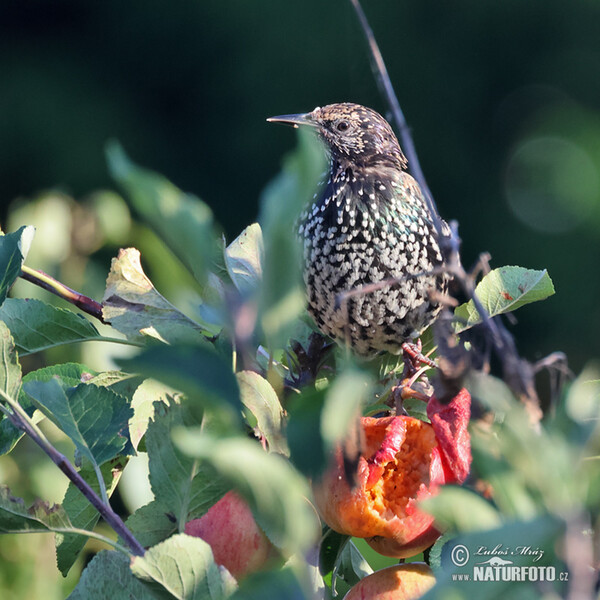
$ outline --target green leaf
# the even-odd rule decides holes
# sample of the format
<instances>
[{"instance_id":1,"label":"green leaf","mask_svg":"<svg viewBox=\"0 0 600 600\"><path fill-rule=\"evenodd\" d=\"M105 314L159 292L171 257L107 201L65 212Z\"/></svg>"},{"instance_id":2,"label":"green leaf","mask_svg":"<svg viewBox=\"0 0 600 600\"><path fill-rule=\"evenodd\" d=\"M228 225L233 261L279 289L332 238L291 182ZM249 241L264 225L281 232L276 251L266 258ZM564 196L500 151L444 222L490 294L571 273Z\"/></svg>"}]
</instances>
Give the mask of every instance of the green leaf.
<instances>
[{"instance_id":1,"label":"green leaf","mask_svg":"<svg viewBox=\"0 0 600 600\"><path fill-rule=\"evenodd\" d=\"M49 381L55 376L59 376L62 383L69 387L74 387L93 372L85 366L77 363L64 363L36 370L29 373L23 377L23 383L31 381ZM0 455L10 452L14 446L24 434L22 431L14 427L8 418L4 417L0 417ZM36 407L32 402L30 397L21 389L18 397L19 403L23 409L28 415L36 423L44 418L40 412L35 413Z\"/></svg>"},{"instance_id":2,"label":"green leaf","mask_svg":"<svg viewBox=\"0 0 600 600\"><path fill-rule=\"evenodd\" d=\"M374 572L351 539L342 548L334 569L332 577L332 587L335 583L335 579L339 577L349 585L352 586L365 577Z\"/></svg>"},{"instance_id":3,"label":"green leaf","mask_svg":"<svg viewBox=\"0 0 600 600\"><path fill-rule=\"evenodd\" d=\"M135 391L131 402L131 406L134 412L133 416L129 422L129 427L132 445L137 449L140 441L145 434L150 420L154 415L155 402L161 402L166 405L170 404L172 399L177 398L179 395L176 391L162 383L152 379L146 379Z\"/></svg>"},{"instance_id":4,"label":"green leaf","mask_svg":"<svg viewBox=\"0 0 600 600\"><path fill-rule=\"evenodd\" d=\"M140 341L150 337L166 343L183 343L198 344L206 342L205 333L210 333L178 310L157 291L142 269L139 252L136 248L121 249L118 257L113 259L103 299L103 317L115 329L126 335L129 340Z\"/></svg>"},{"instance_id":5,"label":"green leaf","mask_svg":"<svg viewBox=\"0 0 600 600\"><path fill-rule=\"evenodd\" d=\"M7 486L0 485L0 533L20 533L63 530L72 528L69 518L61 506L57 505L50 505L41 501L36 501L31 507L27 508L23 500L12 496Z\"/></svg>"},{"instance_id":6,"label":"green leaf","mask_svg":"<svg viewBox=\"0 0 600 600\"><path fill-rule=\"evenodd\" d=\"M168 408L156 403L154 420L149 423L146 435L146 446L149 462L149 479L155 498L174 515L177 528L181 531L189 520L200 517L229 490L221 478L217 477L209 465L200 464L198 460L182 454L173 444L170 433L173 428L184 424L184 414L181 406L174 404Z\"/></svg>"},{"instance_id":7,"label":"green leaf","mask_svg":"<svg viewBox=\"0 0 600 600\"><path fill-rule=\"evenodd\" d=\"M207 543L200 539L180 533L149 549L143 557L133 557L131 564L131 569L135 576L143 580L154 583L157 588L167 591L173 597L179 600L217 600L228 597L235 586L233 579L229 573L220 569L214 561L210 547Z\"/></svg>"},{"instance_id":8,"label":"green leaf","mask_svg":"<svg viewBox=\"0 0 600 600\"><path fill-rule=\"evenodd\" d=\"M325 168L325 154L321 144L311 132L299 130L299 144L297 150L285 159L282 171L266 188L261 199L260 221L263 233L265 254L260 306L260 322L271 348L283 347L296 320L305 307L305 294L300 270L301 260L300 242L295 233L297 220L303 210L309 203L317 187L318 182Z\"/></svg>"},{"instance_id":9,"label":"green leaf","mask_svg":"<svg viewBox=\"0 0 600 600\"><path fill-rule=\"evenodd\" d=\"M65 391L55 378L47 382L33 381L24 384L24 389L39 409L73 441L78 451L94 464L99 465L113 458L119 454L133 451L129 440L128 419L134 414L125 399L106 388L83 384Z\"/></svg>"},{"instance_id":10,"label":"green leaf","mask_svg":"<svg viewBox=\"0 0 600 600\"><path fill-rule=\"evenodd\" d=\"M20 274L23 263L28 253L35 231L34 227L30 226L23 226L15 232L0 235L0 305L3 303L7 296L8 291Z\"/></svg>"},{"instance_id":11,"label":"green leaf","mask_svg":"<svg viewBox=\"0 0 600 600\"><path fill-rule=\"evenodd\" d=\"M13 334L19 355L26 355L64 344L94 340L102 340L103 338L94 325L81 315L69 310L56 307L35 299L16 299L8 298L0 308L0 319L5 322Z\"/></svg>"},{"instance_id":12,"label":"green leaf","mask_svg":"<svg viewBox=\"0 0 600 600\"><path fill-rule=\"evenodd\" d=\"M264 247L261 227L257 222L247 227L224 251L225 264L230 278L240 293L246 295L255 291L262 283L262 264L264 260Z\"/></svg>"},{"instance_id":13,"label":"green leaf","mask_svg":"<svg viewBox=\"0 0 600 600\"><path fill-rule=\"evenodd\" d=\"M350 536L339 533L331 529L327 528L320 545L319 554L319 567L321 575L325 577L332 572L344 547L350 539Z\"/></svg>"},{"instance_id":14,"label":"green leaf","mask_svg":"<svg viewBox=\"0 0 600 600\"><path fill-rule=\"evenodd\" d=\"M208 344L204 346L154 346L131 358L115 361L126 370L150 377L162 382L185 394L191 403L202 406L208 406L221 413L226 412L230 418L239 423L242 406L240 401L238 384L230 366Z\"/></svg>"},{"instance_id":15,"label":"green leaf","mask_svg":"<svg viewBox=\"0 0 600 600\"><path fill-rule=\"evenodd\" d=\"M5 323L0 320L0 348L2 360L0 367L0 388L5 395L12 399L17 399L20 393L21 385L21 369L15 349L14 343L10 332ZM9 452L23 435L23 432L15 427L10 420L4 413L0 413L0 455ZM30 417L36 409L27 402L25 408ZM0 397L0 404L6 406L4 399Z\"/></svg>"},{"instance_id":16,"label":"green leaf","mask_svg":"<svg viewBox=\"0 0 600 600\"><path fill-rule=\"evenodd\" d=\"M306 600L308 599L296 574L292 568L285 567L277 571L255 573L246 578L241 582L239 590L231 596L231 600ZM315 599L320 596L314 596Z\"/></svg>"},{"instance_id":17,"label":"green leaf","mask_svg":"<svg viewBox=\"0 0 600 600\"><path fill-rule=\"evenodd\" d=\"M319 534L318 518L308 500L311 494L306 481L281 455L265 452L257 442L244 437L219 438L200 432L196 429L179 429L173 431L173 438L177 446L186 454L204 460L215 468L218 473L233 484L236 489L248 502L259 524L272 542L286 553L292 554L306 549L315 542Z\"/></svg>"},{"instance_id":18,"label":"green leaf","mask_svg":"<svg viewBox=\"0 0 600 600\"><path fill-rule=\"evenodd\" d=\"M139 508L126 520L125 524L143 547L148 547L153 546L163 541L178 531L178 527L177 520L173 512L168 509L160 501L155 500Z\"/></svg>"},{"instance_id":19,"label":"green leaf","mask_svg":"<svg viewBox=\"0 0 600 600\"><path fill-rule=\"evenodd\" d=\"M5 395L16 400L21 386L21 370L15 350L15 346L10 332L5 323L0 320L0 347L2 362L0 369L0 388Z\"/></svg>"},{"instance_id":20,"label":"green leaf","mask_svg":"<svg viewBox=\"0 0 600 600\"><path fill-rule=\"evenodd\" d=\"M70 482L61 505L69 517L71 524L77 528L92 531L96 525L100 516L98 512L74 485ZM79 534L56 534L57 565L62 574L66 577L86 543L87 538ZM101 471L109 498L115 490L126 461L122 458L103 464ZM99 496L100 488L94 469L87 461L79 473L82 477Z\"/></svg>"},{"instance_id":21,"label":"green leaf","mask_svg":"<svg viewBox=\"0 0 600 600\"><path fill-rule=\"evenodd\" d=\"M445 528L452 528L457 531L466 532L476 530L490 529L500 526L502 520L500 514L491 504L475 493L465 488L447 485L442 487L437 495L427 499L419 505L430 514Z\"/></svg>"},{"instance_id":22,"label":"green leaf","mask_svg":"<svg viewBox=\"0 0 600 600\"><path fill-rule=\"evenodd\" d=\"M156 600L157 596L152 592L146 584L135 578L131 571L129 558L124 554L112 551L102 550L92 560L84 570L76 587L66 600L100 600L115 599Z\"/></svg>"},{"instance_id":23,"label":"green leaf","mask_svg":"<svg viewBox=\"0 0 600 600\"><path fill-rule=\"evenodd\" d=\"M475 289L475 293L490 317L513 311L526 304L544 299L555 293L552 281L546 270L532 270L516 266L506 266L490 271L479 283ZM477 311L472 300L456 308L454 315L456 321L454 325L457 333L467 330L482 321L481 317Z\"/></svg>"},{"instance_id":24,"label":"green leaf","mask_svg":"<svg viewBox=\"0 0 600 600\"><path fill-rule=\"evenodd\" d=\"M118 144L114 143L107 148L107 155L110 172L117 182L125 188L134 208L189 270L200 284L205 285L208 273L215 259L218 246L214 230L212 213L208 206L195 196L184 193L162 176L134 165L128 158Z\"/></svg>"},{"instance_id":25,"label":"green leaf","mask_svg":"<svg viewBox=\"0 0 600 600\"><path fill-rule=\"evenodd\" d=\"M367 374L355 369L349 369L342 372L326 390L305 389L300 396L294 398L288 405L289 415L287 433L292 462L300 471L311 477L319 476L327 464L331 450L349 433L353 424L357 424L360 413L360 408L367 400L372 389L371 380Z\"/></svg>"},{"instance_id":26,"label":"green leaf","mask_svg":"<svg viewBox=\"0 0 600 600\"><path fill-rule=\"evenodd\" d=\"M288 451L286 441L282 431L282 424L283 410L276 393L268 381L254 371L243 371L236 374L242 402L247 409L253 414L257 422L255 430L259 437L264 437L268 444L270 451L288 455Z\"/></svg>"},{"instance_id":27,"label":"green leaf","mask_svg":"<svg viewBox=\"0 0 600 600\"><path fill-rule=\"evenodd\" d=\"M372 381L366 373L353 369L347 369L338 376L327 390L321 417L321 430L325 444L326 452L328 452L343 439L345 438L350 428L360 415L360 409L368 401L372 387Z\"/></svg>"}]
</instances>

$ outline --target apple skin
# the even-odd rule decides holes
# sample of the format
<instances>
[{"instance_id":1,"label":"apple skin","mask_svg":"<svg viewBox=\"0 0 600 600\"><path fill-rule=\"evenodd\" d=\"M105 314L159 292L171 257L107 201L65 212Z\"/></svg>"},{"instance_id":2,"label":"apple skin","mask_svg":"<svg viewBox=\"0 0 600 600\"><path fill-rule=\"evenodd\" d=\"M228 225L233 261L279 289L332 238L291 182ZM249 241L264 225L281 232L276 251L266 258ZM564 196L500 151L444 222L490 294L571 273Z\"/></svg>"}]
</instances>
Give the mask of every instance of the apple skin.
<instances>
[{"instance_id":1,"label":"apple skin","mask_svg":"<svg viewBox=\"0 0 600 600\"><path fill-rule=\"evenodd\" d=\"M398 558L408 558L414 556L433 544L440 534L432 516L419 508L419 503L437 493L440 486L449 483L462 483L469 473L471 457L468 427L470 412L470 395L464 388L446 405L432 398L427 407L430 423L408 416L362 417L363 442L355 480L352 485L346 479L342 446L335 448L332 462L319 481L312 482L315 502L323 521L335 531L352 536L364 538L371 547L383 555Z\"/></svg>"},{"instance_id":2,"label":"apple skin","mask_svg":"<svg viewBox=\"0 0 600 600\"><path fill-rule=\"evenodd\" d=\"M435 578L430 568L424 563L407 563L382 569L364 578L347 593L343 600L416 600L425 594L435 583Z\"/></svg>"},{"instance_id":3,"label":"apple skin","mask_svg":"<svg viewBox=\"0 0 600 600\"><path fill-rule=\"evenodd\" d=\"M250 509L244 500L231 491L226 494L200 518L189 521L186 525L184 532L191 536L201 538L211 546L215 562L223 566L238 580L249 574L259 570L276 554L276 550L263 532L256 523Z\"/></svg>"}]
</instances>

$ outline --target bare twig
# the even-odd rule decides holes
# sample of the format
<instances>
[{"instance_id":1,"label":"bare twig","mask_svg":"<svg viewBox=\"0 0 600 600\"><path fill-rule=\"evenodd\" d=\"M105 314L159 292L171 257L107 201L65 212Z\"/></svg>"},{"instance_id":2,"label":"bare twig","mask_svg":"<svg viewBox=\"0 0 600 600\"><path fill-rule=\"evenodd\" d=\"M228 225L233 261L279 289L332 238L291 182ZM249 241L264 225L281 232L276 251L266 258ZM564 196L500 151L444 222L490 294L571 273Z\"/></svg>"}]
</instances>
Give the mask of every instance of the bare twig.
<instances>
[{"instance_id":1,"label":"bare twig","mask_svg":"<svg viewBox=\"0 0 600 600\"><path fill-rule=\"evenodd\" d=\"M472 300L482 319L482 326L491 339L493 346L503 365L504 378L507 383L526 404L534 421L540 418L539 402L533 383L533 371L530 365L519 356L512 336L505 327L500 319L491 319L475 293L475 278L464 269L459 254L460 241L457 223L451 221L449 234L438 212L420 165L411 133L401 109L374 35L358 0L350 0L356 13L370 50L371 65L377 84L391 111L411 172L421 188L432 217L438 236L445 264L444 268L445 272L452 275L467 297ZM360 293L371 291L361 288Z\"/></svg>"},{"instance_id":2,"label":"bare twig","mask_svg":"<svg viewBox=\"0 0 600 600\"><path fill-rule=\"evenodd\" d=\"M23 265L20 277L56 295L79 308L88 314L105 323L102 312L102 305L96 301L68 287L42 271L36 270Z\"/></svg>"},{"instance_id":3,"label":"bare twig","mask_svg":"<svg viewBox=\"0 0 600 600\"><path fill-rule=\"evenodd\" d=\"M109 504L104 502L81 476L72 464L59 452L52 445L24 411L19 403L0 389L0 396L9 406L12 411L8 411L5 407L1 407L14 426L28 435L51 459L100 514L104 519L126 543L134 555L141 556L145 555L145 550L125 525L121 518L114 512Z\"/></svg>"}]
</instances>

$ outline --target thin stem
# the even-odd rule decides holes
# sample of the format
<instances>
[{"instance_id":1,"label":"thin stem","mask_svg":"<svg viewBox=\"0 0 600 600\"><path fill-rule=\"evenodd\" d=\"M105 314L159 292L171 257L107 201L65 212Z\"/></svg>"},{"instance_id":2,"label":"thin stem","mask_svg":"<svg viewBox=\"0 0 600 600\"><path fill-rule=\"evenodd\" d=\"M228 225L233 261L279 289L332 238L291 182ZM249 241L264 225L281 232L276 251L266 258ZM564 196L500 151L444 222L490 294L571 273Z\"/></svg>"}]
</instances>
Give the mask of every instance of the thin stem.
<instances>
[{"instance_id":1,"label":"thin stem","mask_svg":"<svg viewBox=\"0 0 600 600\"><path fill-rule=\"evenodd\" d=\"M23 265L21 275L22 278L60 297L70 303L104 323L102 311L102 305L96 301L68 287L42 271L33 269Z\"/></svg>"},{"instance_id":2,"label":"thin stem","mask_svg":"<svg viewBox=\"0 0 600 600\"><path fill-rule=\"evenodd\" d=\"M134 555L143 556L145 551L117 514L113 511L108 502L104 502L81 476L65 456L58 452L41 432L17 402L0 389L0 395L9 405L13 411L9 417L14 425L26 433L50 458L95 508L109 525L124 539Z\"/></svg>"},{"instance_id":3,"label":"thin stem","mask_svg":"<svg viewBox=\"0 0 600 600\"><path fill-rule=\"evenodd\" d=\"M420 164L413 139L406 120L396 95L380 50L359 0L350 0L353 6L370 49L370 58L372 70L381 94L387 101L400 136L402 148L408 161L409 169L419 184L432 214L437 216L437 209ZM439 224L435 223L436 229Z\"/></svg>"},{"instance_id":4,"label":"thin stem","mask_svg":"<svg viewBox=\"0 0 600 600\"><path fill-rule=\"evenodd\" d=\"M75 527L67 527L63 528L59 527L50 527L46 524L47 530L50 533L75 534L80 535L98 540L131 557L130 551L125 547L108 537L93 531L83 529ZM25 530L3 530L3 533L22 534L28 533L31 531ZM43 530L36 530L36 533L43 533Z\"/></svg>"},{"instance_id":5,"label":"thin stem","mask_svg":"<svg viewBox=\"0 0 600 600\"><path fill-rule=\"evenodd\" d=\"M510 387L525 399L534 421L540 416L539 403L533 384L533 378L528 372L528 365L519 357L513 337L501 321L492 319L475 294L473 279L465 270L460 259L459 250L460 241L455 223L451 223L449 233L438 213L432 196L422 171L410 130L401 109L376 40L359 0L350 0L356 13L370 50L370 58L372 70L381 93L389 105L401 139L401 143L409 163L410 170L421 188L432 217L433 223L437 232L448 273L452 274L465 293L473 302L482 319L482 325L490 335L495 350L503 365L504 377Z\"/></svg>"}]
</instances>

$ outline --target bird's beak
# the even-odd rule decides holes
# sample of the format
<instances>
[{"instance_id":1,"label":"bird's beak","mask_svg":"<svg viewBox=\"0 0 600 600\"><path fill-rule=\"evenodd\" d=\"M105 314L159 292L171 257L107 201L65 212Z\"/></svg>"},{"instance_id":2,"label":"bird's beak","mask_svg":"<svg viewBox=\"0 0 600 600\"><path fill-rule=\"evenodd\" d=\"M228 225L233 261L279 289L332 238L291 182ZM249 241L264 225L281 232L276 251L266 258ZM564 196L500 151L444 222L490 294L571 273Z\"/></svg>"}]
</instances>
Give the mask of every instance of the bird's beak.
<instances>
[{"instance_id":1,"label":"bird's beak","mask_svg":"<svg viewBox=\"0 0 600 600\"><path fill-rule=\"evenodd\" d=\"M297 128L301 125L306 125L316 127L317 125L313 119L311 113L306 113L302 114L293 114L276 116L268 118L267 121L270 122L281 123L291 125L295 128Z\"/></svg>"}]
</instances>

